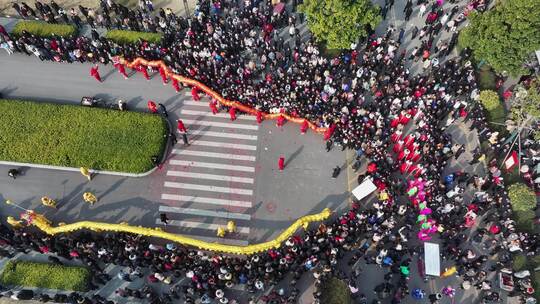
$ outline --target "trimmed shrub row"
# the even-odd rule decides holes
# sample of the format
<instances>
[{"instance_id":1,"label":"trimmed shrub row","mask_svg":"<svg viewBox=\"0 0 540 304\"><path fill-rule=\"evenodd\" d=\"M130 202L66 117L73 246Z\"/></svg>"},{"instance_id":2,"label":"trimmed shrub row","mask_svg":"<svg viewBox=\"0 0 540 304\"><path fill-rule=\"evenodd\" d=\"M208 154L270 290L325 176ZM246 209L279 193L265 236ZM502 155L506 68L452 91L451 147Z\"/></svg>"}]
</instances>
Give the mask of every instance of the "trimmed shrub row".
<instances>
[{"instance_id":1,"label":"trimmed shrub row","mask_svg":"<svg viewBox=\"0 0 540 304\"><path fill-rule=\"evenodd\" d=\"M26 31L36 36L41 37L51 37L54 35L62 37L71 37L77 34L77 29L75 26L66 24L51 24L41 21L19 21L15 26L11 34L18 36L22 35L22 31Z\"/></svg>"},{"instance_id":2,"label":"trimmed shrub row","mask_svg":"<svg viewBox=\"0 0 540 304\"><path fill-rule=\"evenodd\" d=\"M2 285L44 288L51 289L78 291L87 291L90 278L90 272L87 268L83 267L66 266L42 263L19 261L9 261L5 266L0 278Z\"/></svg>"},{"instance_id":3,"label":"trimmed shrub row","mask_svg":"<svg viewBox=\"0 0 540 304\"><path fill-rule=\"evenodd\" d=\"M152 155L161 156L165 148L167 129L166 123L160 116L143 113L77 106L10 100L0 100L0 111L2 118L0 125L0 160L71 167L86 167L94 169L134 173L141 173L150 170L154 166L151 160Z\"/></svg>"},{"instance_id":4,"label":"trimmed shrub row","mask_svg":"<svg viewBox=\"0 0 540 304\"><path fill-rule=\"evenodd\" d=\"M120 44L128 44L137 42L141 39L153 43L159 43L161 40L163 35L160 33L152 33L132 31L122 30L111 30L106 32L106 38L110 39Z\"/></svg>"}]
</instances>

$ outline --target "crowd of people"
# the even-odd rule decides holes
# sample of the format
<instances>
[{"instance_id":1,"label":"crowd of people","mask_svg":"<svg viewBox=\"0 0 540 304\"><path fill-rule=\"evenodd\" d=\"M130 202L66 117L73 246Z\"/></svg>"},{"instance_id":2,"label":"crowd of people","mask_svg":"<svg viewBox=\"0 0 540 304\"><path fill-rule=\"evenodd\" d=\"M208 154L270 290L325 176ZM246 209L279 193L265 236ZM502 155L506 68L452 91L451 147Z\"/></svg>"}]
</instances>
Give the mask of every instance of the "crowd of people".
<instances>
[{"instance_id":1,"label":"crowd of people","mask_svg":"<svg viewBox=\"0 0 540 304\"><path fill-rule=\"evenodd\" d=\"M511 267L512 254L539 254L540 236L518 231L511 217L511 208L498 165L502 159L488 160L479 146L473 153L470 166L485 160L489 169L484 176L463 171L446 172L451 162L459 159L466 147L446 131L452 124L470 122L473 128L498 151L506 152L511 148L487 122L484 111L478 101L479 91L468 50L448 59L457 41L457 29L471 9L483 10L490 5L482 0L470 1L463 6L455 0L445 13L442 1L417 1L418 13L426 18L426 26L412 30L412 39L419 39L421 46L408 50L403 47L404 33L391 27L380 38L373 34L332 59L324 56L313 39L303 40L297 27L302 16L291 12L276 13L268 1L244 1L240 4L229 0L200 0L193 18L187 20L163 9L154 16L151 1L142 1L137 11L109 1L101 1L100 10L78 9L91 26L164 33L161 43L119 44L100 36L94 29L91 36L39 38L27 32L16 38L0 28L4 49L59 62L87 62L109 64L116 55L130 60L139 57L151 60L163 59L175 73L196 79L228 98L269 113L286 113L313 121L320 127L334 127L335 131L327 142L327 151L335 146L356 150L356 168L367 162L367 171L358 177L359 183L368 177L377 185L380 195L372 206L360 208L358 204L314 230L292 237L280 248L245 258L232 257L189 249L172 244L157 246L147 239L123 234L98 235L87 233L50 237L27 229L13 231L4 227L2 233L6 248L22 251L32 250L54 254L67 259L78 259L97 270L93 278L93 289L111 278L102 272L104 262L130 267L118 276L124 280L145 274L148 285L139 290L119 289L117 295L137 299L147 298L152 303L167 303L179 297L192 304L197 297L205 303L213 299L221 303L235 303L227 296L227 288L244 283L250 291L263 290L291 273L293 281L289 293L277 292L267 300L272 303L296 303L298 293L294 284L304 272L311 272L319 285L330 276L348 277L350 291L361 301L367 301L367 296L359 293L356 284L360 274L356 269L348 274L338 269L339 261L347 254L353 264L363 256L367 264L378 264L385 273L384 281L375 287L375 302L388 298L398 304L408 296L427 297L434 304L444 297L455 297L456 288L481 290L481 301L496 302L502 298L494 286L492 272ZM452 264L462 286L447 286L439 292L428 295L417 286L410 286L410 264L421 255L423 248L417 238L419 209L428 205L431 212L422 222L435 228L440 238L444 260ZM76 10L67 13L53 2L49 5L37 2L35 11L23 3L17 10L23 18L36 17L51 22L82 23ZM513 295L528 299L531 292L530 278L522 278ZM157 294L150 286L159 282L173 284L169 293ZM406 66L411 61L421 61L423 73L414 76ZM426 195L409 195L411 184L421 184ZM97 296L84 298L81 303L112 303ZM525 140L526 148L538 155L539 142ZM189 278L189 283L180 287L173 283L183 276ZM449 40L440 39L442 31L454 32ZM410 17L414 4L407 0L406 9ZM531 171L531 186L539 175ZM315 302L320 301L321 290L314 293ZM288 37L279 34L283 27L287 29ZM395 2L390 0L385 5L387 11ZM482 250L469 244L484 244ZM495 257L496 263L488 263L488 257Z\"/></svg>"}]
</instances>

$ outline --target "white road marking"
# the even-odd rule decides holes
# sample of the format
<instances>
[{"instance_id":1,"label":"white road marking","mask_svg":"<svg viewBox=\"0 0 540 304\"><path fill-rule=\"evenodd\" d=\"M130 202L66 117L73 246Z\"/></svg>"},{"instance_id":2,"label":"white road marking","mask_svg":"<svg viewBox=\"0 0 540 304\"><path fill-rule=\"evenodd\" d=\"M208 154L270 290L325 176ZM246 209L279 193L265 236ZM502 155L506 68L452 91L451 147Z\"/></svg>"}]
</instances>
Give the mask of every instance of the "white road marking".
<instances>
[{"instance_id":1,"label":"white road marking","mask_svg":"<svg viewBox=\"0 0 540 304\"><path fill-rule=\"evenodd\" d=\"M231 165L215 163L199 162L193 161L171 160L170 159L170 164L175 165L185 166L198 167L216 169L231 170L247 172L255 172L255 168L253 167L245 166Z\"/></svg>"},{"instance_id":2,"label":"white road marking","mask_svg":"<svg viewBox=\"0 0 540 304\"><path fill-rule=\"evenodd\" d=\"M164 187L173 188L204 191L223 193L243 195L253 195L253 190L249 189L242 189L226 187L220 187L208 185L190 184L186 183L182 183L172 182L167 181L164 183Z\"/></svg>"},{"instance_id":3,"label":"white road marking","mask_svg":"<svg viewBox=\"0 0 540 304\"><path fill-rule=\"evenodd\" d=\"M201 130L188 130L188 135L193 135L208 136L212 137L229 138L237 139L252 140L257 140L257 135L250 135L233 133L217 132Z\"/></svg>"},{"instance_id":4,"label":"white road marking","mask_svg":"<svg viewBox=\"0 0 540 304\"><path fill-rule=\"evenodd\" d=\"M219 142L210 141L198 140L194 140L190 142L193 145L207 146L211 147L226 148L231 149L248 150L255 151L257 148L257 146L251 145L238 144Z\"/></svg>"},{"instance_id":5,"label":"white road marking","mask_svg":"<svg viewBox=\"0 0 540 304\"><path fill-rule=\"evenodd\" d=\"M222 211L216 211L201 209L185 208L166 206L160 206L159 209L160 212L164 212L184 214L194 215L208 217L215 217L229 219L233 219L250 221L251 217L249 214L237 213Z\"/></svg>"},{"instance_id":6,"label":"white road marking","mask_svg":"<svg viewBox=\"0 0 540 304\"><path fill-rule=\"evenodd\" d=\"M197 151L189 150L173 149L172 153L175 154L186 155L204 157L216 158L229 159L236 160L255 161L256 157L255 156L243 155L232 154L222 153L213 152Z\"/></svg>"},{"instance_id":7,"label":"white road marking","mask_svg":"<svg viewBox=\"0 0 540 304\"><path fill-rule=\"evenodd\" d=\"M252 202L248 201L244 201L232 200L212 198L201 197L189 196L170 194L162 194L160 199L167 200L173 200L178 201L198 203L205 204L210 204L224 206L240 207L247 208L252 208Z\"/></svg>"},{"instance_id":8,"label":"white road marking","mask_svg":"<svg viewBox=\"0 0 540 304\"><path fill-rule=\"evenodd\" d=\"M182 119L183 122L187 125L197 125L204 126L219 127L237 129L258 130L258 125L253 125L241 124L230 122L218 122L212 121L196 120Z\"/></svg>"},{"instance_id":9,"label":"white road marking","mask_svg":"<svg viewBox=\"0 0 540 304\"><path fill-rule=\"evenodd\" d=\"M184 115L196 115L209 117L230 118L229 114L225 113L218 113L214 115L212 112L208 111L203 111L185 110L181 110L180 113ZM256 117L255 116L247 115L237 115L237 119L242 120L248 120L255 121Z\"/></svg>"},{"instance_id":10,"label":"white road marking","mask_svg":"<svg viewBox=\"0 0 540 304\"><path fill-rule=\"evenodd\" d=\"M180 220L168 220L168 226L172 226L179 227L199 229L212 230L216 231L218 227L226 228L224 227L227 225L222 225L205 223L199 222ZM248 227L238 227L237 225L236 230L237 228L236 233L249 234L250 232L250 228ZM160 219L156 219L156 224L160 225L164 225L161 221Z\"/></svg>"},{"instance_id":11,"label":"white road marking","mask_svg":"<svg viewBox=\"0 0 540 304\"><path fill-rule=\"evenodd\" d=\"M237 177L233 176L219 175L199 173L192 172L176 171L172 171L167 171L167 176L185 177L190 178L201 179L216 180L220 181L233 182L253 184L255 179L251 178Z\"/></svg>"}]
</instances>

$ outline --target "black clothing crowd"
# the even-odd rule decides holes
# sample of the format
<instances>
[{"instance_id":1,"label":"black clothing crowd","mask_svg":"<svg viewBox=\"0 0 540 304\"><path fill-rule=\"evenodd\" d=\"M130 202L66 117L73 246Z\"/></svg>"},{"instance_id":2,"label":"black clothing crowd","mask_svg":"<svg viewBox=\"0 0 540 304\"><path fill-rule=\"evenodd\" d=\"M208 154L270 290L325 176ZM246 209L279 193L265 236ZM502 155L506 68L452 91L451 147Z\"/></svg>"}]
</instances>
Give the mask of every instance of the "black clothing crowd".
<instances>
[{"instance_id":1,"label":"black clothing crowd","mask_svg":"<svg viewBox=\"0 0 540 304\"><path fill-rule=\"evenodd\" d=\"M468 51L447 60L456 43L458 26L465 20L464 8L455 0L449 12L444 12L441 1L417 1L426 7L426 26L411 37L420 39L421 45L409 52L402 47L403 35L390 27L382 37L372 35L333 58L323 57L313 39L303 40L297 28L299 18L295 13L275 12L269 1L199 1L194 16L188 20L161 8L154 17L151 1L132 11L110 0L101 2L99 10L83 8L66 12L52 1L50 5L37 2L35 11L25 4L14 8L24 17L38 17L50 22L82 23L79 12L91 26L164 33L162 41L156 45L145 41L122 45L102 37L94 30L91 37L39 38L27 33L15 38L0 30L5 48L59 62L87 62L109 64L114 56L164 60L175 73L199 80L231 100L236 100L265 112L277 113L284 111L294 116L307 118L321 127L337 126L327 145L328 150L336 146L356 150L358 169L364 160L378 168L359 176L359 183L368 176L390 197L368 206L355 205L346 213L337 215L330 221L289 240L281 248L242 258L204 252L173 245L159 246L144 237L121 234L102 234L80 233L61 236L48 236L30 229L12 230L2 227L3 246L18 251L47 251L68 259L79 259L95 270L93 289L111 279L102 271L104 263L112 263L130 268L121 274L122 279L139 276L150 268L149 282L172 282L186 276L191 280L182 287L173 286L167 294L156 294L149 285L140 290L120 289L118 296L147 299L152 303L166 303L182 297L189 304L196 298L232 303L225 295L227 287L245 283L250 291L262 290L292 272L293 280L289 295L274 295L270 303L296 303L298 293L294 284L304 272L311 271L320 285L330 274L348 278L351 291L363 301L367 296L354 293L359 272L345 273L337 269L338 261L345 256L352 256L352 264L362 256L367 263L379 264L386 273L385 281L375 288L377 299L392 297L392 303L399 303L410 293L407 269L415 256L421 256L423 248L417 240L416 209L406 199L407 182L398 169L402 161L392 153L392 138L409 133L416 139L422 153L415 176L425 181L432 215L443 228L440 234L443 258L455 264L464 289L474 287L482 290L482 302L501 300L498 292L493 290L490 273L511 266L512 254L538 255L540 240L537 235L517 231L496 159L487 162L489 169L485 176L471 175L464 171L444 172L452 159L458 159L465 148L446 131L451 124L471 121L481 140L490 140L492 148L506 152L510 147L487 123L484 110L478 102L479 91ZM423 74L415 76L404 66L411 60L422 61ZM83 303L113 303L104 298L70 295ZM483 218L473 236L469 237L466 219ZM429 296L431 303L437 303L444 296L453 297L451 287ZM405 124L392 124L396 119L408 115L416 127L408 130ZM526 299L528 294L526 281L514 294ZM486 2L476 0L467 2L467 8L486 7ZM479 149L474 151L471 165L481 161L483 154ZM455 33L449 40L438 39L443 29ZM484 254L469 246L470 241L484 244ZM539 152L538 142L526 141L527 148ZM487 254L496 256L496 263L487 264ZM279 34L284 27L288 28L288 40ZM412 10L412 0L407 0L406 11ZM314 293L315 302L319 301L321 291ZM467 191L475 193L471 198L464 198Z\"/></svg>"}]
</instances>

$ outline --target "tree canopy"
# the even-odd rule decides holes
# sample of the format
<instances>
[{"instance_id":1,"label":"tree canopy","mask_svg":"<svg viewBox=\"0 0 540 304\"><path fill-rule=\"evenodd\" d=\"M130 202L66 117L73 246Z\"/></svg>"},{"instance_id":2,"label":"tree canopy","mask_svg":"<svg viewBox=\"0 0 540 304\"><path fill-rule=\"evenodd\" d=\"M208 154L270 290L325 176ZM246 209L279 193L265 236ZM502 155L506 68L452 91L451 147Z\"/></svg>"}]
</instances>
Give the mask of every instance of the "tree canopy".
<instances>
[{"instance_id":1,"label":"tree canopy","mask_svg":"<svg viewBox=\"0 0 540 304\"><path fill-rule=\"evenodd\" d=\"M535 139L540 140L540 130L536 127L540 119L540 77L534 80L528 90L520 85L516 88L512 102L511 113L511 119L519 126L526 127L532 130Z\"/></svg>"},{"instance_id":2,"label":"tree canopy","mask_svg":"<svg viewBox=\"0 0 540 304\"><path fill-rule=\"evenodd\" d=\"M357 39L367 36L368 29L374 29L382 19L380 15L380 7L373 5L370 0L306 0L299 6L299 10L306 15L308 25L311 32L318 42L324 42L329 49L342 49L349 48L351 44L357 41Z\"/></svg>"},{"instance_id":3,"label":"tree canopy","mask_svg":"<svg viewBox=\"0 0 540 304\"><path fill-rule=\"evenodd\" d=\"M513 75L523 74L523 63L534 51L540 48L540 0L500 0L493 10L481 14L473 13L469 16L470 24L462 30L459 39L459 46L472 49L475 59L484 60L498 72L506 71Z\"/></svg>"}]
</instances>

